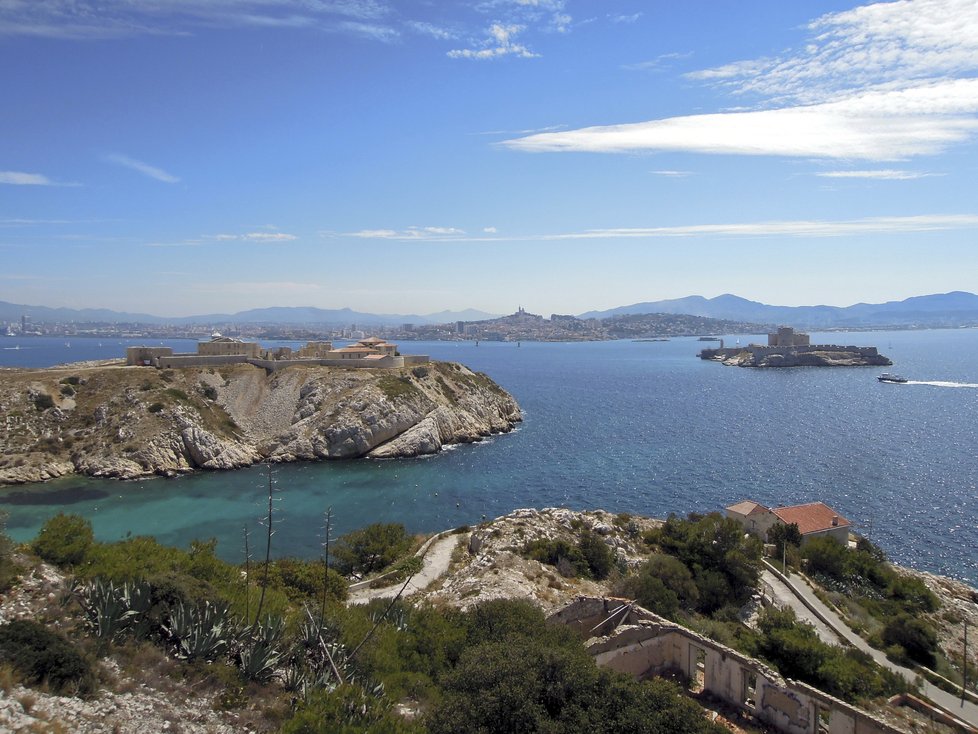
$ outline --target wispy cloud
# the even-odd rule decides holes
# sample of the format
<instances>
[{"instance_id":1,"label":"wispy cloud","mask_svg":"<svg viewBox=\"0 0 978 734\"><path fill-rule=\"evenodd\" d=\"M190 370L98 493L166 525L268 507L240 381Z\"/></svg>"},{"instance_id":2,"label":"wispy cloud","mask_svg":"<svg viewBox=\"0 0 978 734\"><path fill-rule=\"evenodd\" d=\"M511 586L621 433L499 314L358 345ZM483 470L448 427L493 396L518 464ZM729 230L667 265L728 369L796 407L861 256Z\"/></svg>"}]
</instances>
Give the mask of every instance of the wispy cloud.
<instances>
[{"instance_id":1,"label":"wispy cloud","mask_svg":"<svg viewBox=\"0 0 978 734\"><path fill-rule=\"evenodd\" d=\"M619 24L634 24L644 14L641 12L637 12L632 14L625 14L609 15L608 18L612 23Z\"/></svg>"},{"instance_id":2,"label":"wispy cloud","mask_svg":"<svg viewBox=\"0 0 978 734\"><path fill-rule=\"evenodd\" d=\"M456 227L433 226L420 227L412 226L402 230L384 229L367 229L349 233L343 235L364 239L420 240L440 240L450 238L457 238L466 235L465 231ZM329 236L338 236L333 233Z\"/></svg>"},{"instance_id":3,"label":"wispy cloud","mask_svg":"<svg viewBox=\"0 0 978 734\"><path fill-rule=\"evenodd\" d=\"M456 29L450 28L444 26L422 21L407 21L406 26L409 30L421 35L428 36L441 40L453 40L458 38L460 34Z\"/></svg>"},{"instance_id":4,"label":"wispy cloud","mask_svg":"<svg viewBox=\"0 0 978 734\"><path fill-rule=\"evenodd\" d=\"M386 0L142 0L138 3L127 0L11 0L0 3L0 35L21 35L71 39L100 39L152 34L185 34L197 28L219 27L309 28L331 32L342 32L388 40L396 31L380 22L392 12Z\"/></svg>"},{"instance_id":5,"label":"wispy cloud","mask_svg":"<svg viewBox=\"0 0 978 734\"><path fill-rule=\"evenodd\" d=\"M939 174L893 169L877 169L875 170L849 170L818 172L814 174L820 177L845 179L847 178L866 179L889 180L910 180L939 175Z\"/></svg>"},{"instance_id":6,"label":"wispy cloud","mask_svg":"<svg viewBox=\"0 0 978 734\"><path fill-rule=\"evenodd\" d=\"M475 48L455 49L448 51L447 55L451 58L462 58L486 60L509 56L514 56L522 58L536 58L538 54L531 52L525 45L515 42L514 38L524 30L526 26L513 24L505 25L499 23L491 25L487 32L487 38L479 43Z\"/></svg>"},{"instance_id":7,"label":"wispy cloud","mask_svg":"<svg viewBox=\"0 0 978 734\"><path fill-rule=\"evenodd\" d=\"M254 231L240 234L225 233L221 233L213 235L205 235L200 239L209 241L224 242L239 241L266 244L279 244L293 241L299 239L296 235L275 231L271 231L275 228L265 228L270 231Z\"/></svg>"},{"instance_id":8,"label":"wispy cloud","mask_svg":"<svg viewBox=\"0 0 978 734\"><path fill-rule=\"evenodd\" d=\"M658 71L670 66L672 62L689 58L693 55L691 52L682 53L675 52L660 55L650 60L634 63L621 65L621 69L635 71Z\"/></svg>"},{"instance_id":9,"label":"wispy cloud","mask_svg":"<svg viewBox=\"0 0 978 734\"><path fill-rule=\"evenodd\" d=\"M679 178L691 176L693 172L680 170L654 170L650 172L658 176Z\"/></svg>"},{"instance_id":10,"label":"wispy cloud","mask_svg":"<svg viewBox=\"0 0 978 734\"><path fill-rule=\"evenodd\" d=\"M639 123L596 127L523 137L503 143L513 149L527 151L655 152L664 151L884 161L939 154L974 137L978 129L978 7L974 0L898 0L871 4L817 18L808 27L809 38L804 48L775 58L750 59L692 73L686 77L718 86L742 97L751 95L761 99L757 108L659 119Z\"/></svg>"},{"instance_id":11,"label":"wispy cloud","mask_svg":"<svg viewBox=\"0 0 978 734\"><path fill-rule=\"evenodd\" d=\"M768 110L684 116L639 123L595 127L523 137L502 143L513 149L534 152L549 151L629 152L682 151L706 153L888 161L942 152L954 144L964 142L978 130L978 78L940 81L894 90L874 90L856 94L833 102Z\"/></svg>"},{"instance_id":12,"label":"wispy cloud","mask_svg":"<svg viewBox=\"0 0 978 734\"><path fill-rule=\"evenodd\" d=\"M67 186L71 187L80 186L78 183L68 183L53 181L45 175L37 173L31 173L15 171L0 171L0 185L4 184L9 185L40 186Z\"/></svg>"},{"instance_id":13,"label":"wispy cloud","mask_svg":"<svg viewBox=\"0 0 978 734\"><path fill-rule=\"evenodd\" d=\"M167 183L178 183L180 179L162 169L141 161L122 154L114 153L105 156L106 161L128 168L156 180Z\"/></svg>"},{"instance_id":14,"label":"wispy cloud","mask_svg":"<svg viewBox=\"0 0 978 734\"><path fill-rule=\"evenodd\" d=\"M402 241L436 241L460 243L492 243L576 240L655 239L698 237L703 238L785 237L825 238L889 233L893 234L935 231L978 229L978 215L965 214L880 217L846 220L782 220L740 223L719 223L650 227L626 227L591 229L574 232L497 236L493 227L483 230L488 236L470 236L460 232L456 235L425 235L415 230L365 229L345 235L366 239L378 239Z\"/></svg>"}]
</instances>

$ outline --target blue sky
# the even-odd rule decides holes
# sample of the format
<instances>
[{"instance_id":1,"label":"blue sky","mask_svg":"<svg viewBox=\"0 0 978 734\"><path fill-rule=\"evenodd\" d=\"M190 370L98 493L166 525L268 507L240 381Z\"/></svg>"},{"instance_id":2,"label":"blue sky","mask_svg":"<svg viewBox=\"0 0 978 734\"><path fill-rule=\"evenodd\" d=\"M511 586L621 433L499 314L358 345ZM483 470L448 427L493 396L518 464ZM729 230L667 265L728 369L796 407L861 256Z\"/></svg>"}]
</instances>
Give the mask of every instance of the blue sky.
<instances>
[{"instance_id":1,"label":"blue sky","mask_svg":"<svg viewBox=\"0 0 978 734\"><path fill-rule=\"evenodd\" d=\"M849 305L952 290L978 291L978 4L973 0L902 0L878 3L697 0L669 3L557 0L139 0L0 0L0 300L39 305L114 308L174 316L276 305L307 305L378 312L422 313L471 307L493 312L577 313L647 300L730 292L767 303Z\"/></svg>"}]
</instances>

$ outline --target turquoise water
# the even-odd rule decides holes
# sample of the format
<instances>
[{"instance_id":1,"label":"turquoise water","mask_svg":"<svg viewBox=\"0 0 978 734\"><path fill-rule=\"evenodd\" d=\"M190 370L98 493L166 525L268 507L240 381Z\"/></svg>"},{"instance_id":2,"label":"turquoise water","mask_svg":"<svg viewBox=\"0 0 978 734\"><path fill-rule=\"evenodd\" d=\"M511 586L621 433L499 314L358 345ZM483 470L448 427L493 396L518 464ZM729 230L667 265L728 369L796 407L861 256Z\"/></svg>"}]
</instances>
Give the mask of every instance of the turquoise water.
<instances>
[{"instance_id":1,"label":"turquoise water","mask_svg":"<svg viewBox=\"0 0 978 734\"><path fill-rule=\"evenodd\" d=\"M525 411L525 421L516 432L423 459L293 464L272 469L277 493L274 547L279 555L316 556L320 550L323 512L332 506L337 534L376 521L401 521L412 531L431 531L500 515L519 507L557 505L664 516L670 512L710 511L747 497L771 505L824 500L866 532L899 562L978 583L978 330L813 334L814 341L876 345L895 361L891 370L912 379L908 386L877 383L878 368L745 370L702 361L694 356L704 344L688 338L662 342L612 342L575 344L405 343L403 351L459 361L487 373L516 397ZM216 537L223 557L240 560L244 525L256 534L265 502L267 468L257 467L239 471L125 483L75 478L4 492L0 506L9 512L9 534L20 540L32 537L43 521L60 510L89 516L100 539L115 539L132 534L152 534L168 544L185 545L192 539ZM79 358L77 340L71 352L47 363ZM757 337L726 336L729 345Z\"/></svg>"}]
</instances>

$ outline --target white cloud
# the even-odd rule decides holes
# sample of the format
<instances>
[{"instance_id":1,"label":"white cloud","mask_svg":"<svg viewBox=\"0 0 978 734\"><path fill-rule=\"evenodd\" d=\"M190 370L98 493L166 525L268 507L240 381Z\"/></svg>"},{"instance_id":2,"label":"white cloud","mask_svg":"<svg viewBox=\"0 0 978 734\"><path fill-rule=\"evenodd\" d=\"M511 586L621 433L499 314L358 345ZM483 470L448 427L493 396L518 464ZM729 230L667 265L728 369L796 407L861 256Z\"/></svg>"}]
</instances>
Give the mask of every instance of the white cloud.
<instances>
[{"instance_id":1,"label":"white cloud","mask_svg":"<svg viewBox=\"0 0 978 734\"><path fill-rule=\"evenodd\" d=\"M0 171L0 184L21 185L33 185L48 186L55 184L45 176L41 174L12 171Z\"/></svg>"},{"instance_id":2,"label":"white cloud","mask_svg":"<svg viewBox=\"0 0 978 734\"><path fill-rule=\"evenodd\" d=\"M180 179L162 169L125 155L113 153L106 156L105 159L109 162L114 163L138 172L150 178L167 183L178 183Z\"/></svg>"},{"instance_id":3,"label":"white cloud","mask_svg":"<svg viewBox=\"0 0 978 734\"><path fill-rule=\"evenodd\" d=\"M392 13L385 0L139 0L6 0L0 3L0 35L20 35L74 39L114 38L150 34L184 34L196 27L220 27L311 28L325 31L349 33L387 40L397 31L376 22Z\"/></svg>"},{"instance_id":4,"label":"white cloud","mask_svg":"<svg viewBox=\"0 0 978 734\"><path fill-rule=\"evenodd\" d=\"M296 235L278 232L253 232L242 235L241 238L248 241L266 243L278 243L282 242L293 241L297 239Z\"/></svg>"},{"instance_id":5,"label":"white cloud","mask_svg":"<svg viewBox=\"0 0 978 734\"><path fill-rule=\"evenodd\" d=\"M693 174L689 171L675 170L654 170L650 172L658 176L670 177L687 177Z\"/></svg>"},{"instance_id":6,"label":"white cloud","mask_svg":"<svg viewBox=\"0 0 978 734\"><path fill-rule=\"evenodd\" d=\"M933 176L938 174L892 169L878 169L874 170L850 170L821 172L815 173L816 176L830 178L853 178L887 180L910 180Z\"/></svg>"},{"instance_id":7,"label":"white cloud","mask_svg":"<svg viewBox=\"0 0 978 734\"><path fill-rule=\"evenodd\" d=\"M77 183L65 183L53 181L43 174L14 171L0 171L0 184L15 185L40 186L73 187L81 186Z\"/></svg>"},{"instance_id":8,"label":"white cloud","mask_svg":"<svg viewBox=\"0 0 978 734\"><path fill-rule=\"evenodd\" d=\"M381 229L368 229L350 233L346 233L346 236L369 239L414 240L430 241L449 238L457 238L465 235L465 230L453 227L428 226L424 227L412 226L403 230Z\"/></svg>"},{"instance_id":9,"label":"white cloud","mask_svg":"<svg viewBox=\"0 0 978 734\"><path fill-rule=\"evenodd\" d=\"M531 152L552 151L627 152L685 151L702 153L782 156L886 161L939 153L956 143L964 142L978 130L978 79L947 80L895 90L865 92L832 102L768 110L684 116L639 123L595 127L529 136L502 142L510 148Z\"/></svg>"},{"instance_id":10,"label":"white cloud","mask_svg":"<svg viewBox=\"0 0 978 734\"><path fill-rule=\"evenodd\" d=\"M662 54L652 59L646 61L622 65L621 68L625 70L636 71L656 71L664 68L674 61L686 59L692 56L691 52L682 53L672 52L673 53Z\"/></svg>"},{"instance_id":11,"label":"white cloud","mask_svg":"<svg viewBox=\"0 0 978 734\"><path fill-rule=\"evenodd\" d=\"M619 24L633 24L644 14L641 12L637 12L633 14L627 14L609 15L608 17L612 23Z\"/></svg>"},{"instance_id":12,"label":"white cloud","mask_svg":"<svg viewBox=\"0 0 978 734\"><path fill-rule=\"evenodd\" d=\"M487 30L488 38L478 44L478 48L456 49L451 50L446 54L451 58L465 58L483 60L498 58L506 56L516 56L522 58L534 58L539 56L522 44L513 42L513 38L525 30L525 26L514 24L506 25L495 23Z\"/></svg>"},{"instance_id":13,"label":"white cloud","mask_svg":"<svg viewBox=\"0 0 978 734\"><path fill-rule=\"evenodd\" d=\"M204 240L221 242L242 241L261 243L279 243L293 241L298 239L296 235L274 231L254 231L242 234L222 233L211 235L206 235L201 238ZM265 227L269 230L274 230L274 227ZM189 243L195 240L188 240Z\"/></svg>"},{"instance_id":14,"label":"white cloud","mask_svg":"<svg viewBox=\"0 0 978 734\"><path fill-rule=\"evenodd\" d=\"M419 34L429 36L441 40L449 40L458 38L458 32L453 29L448 28L428 22L418 21L408 21L406 24L409 29Z\"/></svg>"},{"instance_id":15,"label":"white cloud","mask_svg":"<svg viewBox=\"0 0 978 734\"><path fill-rule=\"evenodd\" d=\"M503 142L512 149L530 151L651 152L665 151L883 161L938 154L973 138L978 129L978 1L973 0L899 0L862 5L852 10L824 15L810 23L805 48L772 58L743 60L686 75L690 78L710 83L739 95L756 95L763 103L752 109L674 117L630 124L601 126L525 137ZM647 65L633 65L629 68L654 68L657 59Z\"/></svg>"},{"instance_id":16,"label":"white cloud","mask_svg":"<svg viewBox=\"0 0 978 734\"><path fill-rule=\"evenodd\" d=\"M494 234L498 231L496 227L492 226L487 226L489 227L484 227L482 231L485 233L490 234Z\"/></svg>"},{"instance_id":17,"label":"white cloud","mask_svg":"<svg viewBox=\"0 0 978 734\"><path fill-rule=\"evenodd\" d=\"M816 238L937 231L978 229L978 215L966 214L874 217L851 220L781 220L754 222L682 225L676 226L603 228L571 232L525 235L495 236L495 227L482 230L489 236L468 236L463 233L456 236L428 237L419 236L416 230L363 230L346 235L366 239L384 239L402 241L415 241L420 240L465 243L541 242L571 240L654 239L701 237L799 237Z\"/></svg>"}]
</instances>

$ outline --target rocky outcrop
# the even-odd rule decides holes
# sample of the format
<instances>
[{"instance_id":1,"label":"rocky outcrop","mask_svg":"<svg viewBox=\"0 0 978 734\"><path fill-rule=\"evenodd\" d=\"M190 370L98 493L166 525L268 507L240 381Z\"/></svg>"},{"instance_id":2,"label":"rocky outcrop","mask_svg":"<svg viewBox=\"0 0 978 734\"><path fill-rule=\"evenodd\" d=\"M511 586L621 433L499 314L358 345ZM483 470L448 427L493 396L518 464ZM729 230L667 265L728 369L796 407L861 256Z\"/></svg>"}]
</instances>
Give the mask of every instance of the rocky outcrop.
<instances>
[{"instance_id":1,"label":"rocky outcrop","mask_svg":"<svg viewBox=\"0 0 978 734\"><path fill-rule=\"evenodd\" d=\"M800 351L786 350L782 352L770 353L756 352L749 350L722 349L702 350L701 358L718 361L727 366L766 368L777 368L806 366L813 367L858 366L888 366L893 364L890 359L882 355L839 348L835 350L829 349L810 351Z\"/></svg>"},{"instance_id":2,"label":"rocky outcrop","mask_svg":"<svg viewBox=\"0 0 978 734\"><path fill-rule=\"evenodd\" d=\"M140 367L72 365L44 370L4 370L0 391L0 484L35 482L75 473L101 477L134 478L152 475L170 475L202 469L234 469L265 460L280 462L363 457L392 458L436 453L447 444L477 441L491 434L508 431L522 418L513 398L487 377L454 363L433 363L412 368L375 370L296 366L268 375L263 369L249 365L159 371Z\"/></svg>"}]
</instances>

